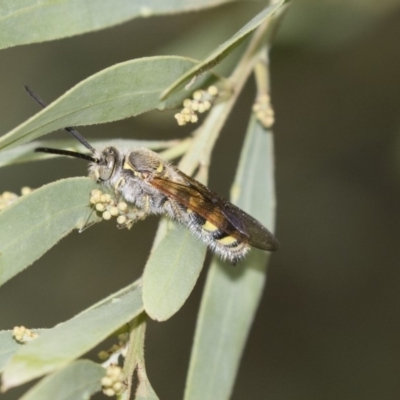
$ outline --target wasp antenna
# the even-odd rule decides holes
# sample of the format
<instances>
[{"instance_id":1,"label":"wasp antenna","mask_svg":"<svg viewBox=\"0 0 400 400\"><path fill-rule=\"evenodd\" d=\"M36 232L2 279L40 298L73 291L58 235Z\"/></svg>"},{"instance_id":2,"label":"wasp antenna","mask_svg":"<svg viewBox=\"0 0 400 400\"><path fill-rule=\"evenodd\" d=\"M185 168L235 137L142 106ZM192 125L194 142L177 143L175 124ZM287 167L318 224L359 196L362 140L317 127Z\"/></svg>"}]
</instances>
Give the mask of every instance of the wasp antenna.
<instances>
[{"instance_id":1,"label":"wasp antenna","mask_svg":"<svg viewBox=\"0 0 400 400\"><path fill-rule=\"evenodd\" d=\"M65 127L64 129L68 132L75 138L83 145L88 149L94 153L96 151L81 134L75 129L71 127ZM47 103L42 100L31 88L26 85L24 85L24 87L27 93L43 108L47 107Z\"/></svg>"},{"instance_id":2,"label":"wasp antenna","mask_svg":"<svg viewBox=\"0 0 400 400\"><path fill-rule=\"evenodd\" d=\"M46 153L62 155L69 156L86 160L91 162L98 163L99 161L98 159L91 156L85 154L67 150L60 149L46 148L40 147L35 149L35 152L42 152Z\"/></svg>"},{"instance_id":3,"label":"wasp antenna","mask_svg":"<svg viewBox=\"0 0 400 400\"><path fill-rule=\"evenodd\" d=\"M48 107L47 106L47 105L39 96L39 95L34 92L29 86L25 85L24 84L24 88L26 91L36 102L37 103L42 106L42 108Z\"/></svg>"}]
</instances>

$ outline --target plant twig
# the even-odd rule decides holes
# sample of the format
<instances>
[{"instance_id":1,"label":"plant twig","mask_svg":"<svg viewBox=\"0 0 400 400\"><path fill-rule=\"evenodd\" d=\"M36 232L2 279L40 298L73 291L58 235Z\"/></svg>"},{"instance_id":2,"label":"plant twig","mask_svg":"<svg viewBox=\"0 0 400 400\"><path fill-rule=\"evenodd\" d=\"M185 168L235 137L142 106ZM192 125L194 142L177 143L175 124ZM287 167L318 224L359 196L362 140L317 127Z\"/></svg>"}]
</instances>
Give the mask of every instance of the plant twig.
<instances>
[{"instance_id":1,"label":"plant twig","mask_svg":"<svg viewBox=\"0 0 400 400\"><path fill-rule=\"evenodd\" d=\"M119 396L119 400L126 400L130 399L132 389L132 385L134 377L134 373L140 361L143 356L144 348L144 341L146 325L146 316L144 312L137 317L130 323L130 331L129 340L127 346L127 351L123 369L124 376L126 377L125 382L127 386L125 391Z\"/></svg>"},{"instance_id":2,"label":"plant twig","mask_svg":"<svg viewBox=\"0 0 400 400\"><path fill-rule=\"evenodd\" d=\"M197 177L206 184L212 151L221 131L245 84L254 67L263 51L263 46L266 36L269 32L269 22L267 19L256 31L239 63L229 78L233 91L226 101L215 104L210 111L202 125L196 132L188 150L182 158L178 166L182 170L188 175L192 175L200 164L201 168ZM167 221L164 217L160 222L152 248L152 252L158 245L168 231Z\"/></svg>"}]
</instances>

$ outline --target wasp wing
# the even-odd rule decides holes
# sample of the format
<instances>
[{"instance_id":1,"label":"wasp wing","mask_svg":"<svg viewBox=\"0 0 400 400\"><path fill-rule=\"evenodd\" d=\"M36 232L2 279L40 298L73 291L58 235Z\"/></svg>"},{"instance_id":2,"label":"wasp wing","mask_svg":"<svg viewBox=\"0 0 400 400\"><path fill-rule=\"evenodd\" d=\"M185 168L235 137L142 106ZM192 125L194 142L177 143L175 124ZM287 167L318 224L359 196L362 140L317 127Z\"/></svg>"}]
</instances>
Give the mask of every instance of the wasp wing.
<instances>
[{"instance_id":1,"label":"wasp wing","mask_svg":"<svg viewBox=\"0 0 400 400\"><path fill-rule=\"evenodd\" d=\"M148 182L168 197L173 199L184 206L193 211L214 225L220 230L228 234L253 246L264 250L273 251L278 248L278 243L273 234L266 229L262 224L245 212L217 194L199 182L180 171L175 170L182 177L182 182L177 182L160 177L154 177Z\"/></svg>"}]
</instances>

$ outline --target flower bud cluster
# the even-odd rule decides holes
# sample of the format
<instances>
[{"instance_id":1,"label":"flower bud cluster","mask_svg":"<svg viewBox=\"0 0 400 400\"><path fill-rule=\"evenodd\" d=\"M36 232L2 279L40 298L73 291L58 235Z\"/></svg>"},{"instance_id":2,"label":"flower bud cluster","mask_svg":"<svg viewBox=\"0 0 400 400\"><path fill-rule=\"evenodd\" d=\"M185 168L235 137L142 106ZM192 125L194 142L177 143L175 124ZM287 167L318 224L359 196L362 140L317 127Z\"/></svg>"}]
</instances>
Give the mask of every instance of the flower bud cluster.
<instances>
[{"instance_id":1,"label":"flower bud cluster","mask_svg":"<svg viewBox=\"0 0 400 400\"><path fill-rule=\"evenodd\" d=\"M198 117L197 113L203 113L209 110L217 97L219 93L217 86L211 86L204 90L198 90L194 92L191 99L188 98L183 101L183 109L179 113L175 114L175 118L180 126L186 125L188 123L195 123L198 121Z\"/></svg>"},{"instance_id":2,"label":"flower bud cluster","mask_svg":"<svg viewBox=\"0 0 400 400\"><path fill-rule=\"evenodd\" d=\"M10 205L20 197L20 196L15 193L7 191L6 191L1 194L0 195L0 211L1 211ZM34 190L28 187L23 187L21 190L21 196L27 195L33 191Z\"/></svg>"},{"instance_id":3,"label":"flower bud cluster","mask_svg":"<svg viewBox=\"0 0 400 400\"><path fill-rule=\"evenodd\" d=\"M121 368L117 365L111 365L107 367L106 376L102 378L101 382L104 394L110 397L115 396L121 394L124 388L124 376Z\"/></svg>"},{"instance_id":4,"label":"flower bud cluster","mask_svg":"<svg viewBox=\"0 0 400 400\"><path fill-rule=\"evenodd\" d=\"M136 220L135 214L126 202L122 201L118 202L108 193L104 193L100 190L96 189L91 191L90 203L94 206L95 210L102 214L102 218L105 220L109 220L114 217L118 218L117 219L117 224L121 227L125 227L130 228Z\"/></svg>"},{"instance_id":5,"label":"flower bud cluster","mask_svg":"<svg viewBox=\"0 0 400 400\"><path fill-rule=\"evenodd\" d=\"M26 343L35 339L38 337L38 334L33 332L29 329L23 326L17 326L13 328L13 336L16 341L20 343Z\"/></svg>"},{"instance_id":6,"label":"flower bud cluster","mask_svg":"<svg viewBox=\"0 0 400 400\"><path fill-rule=\"evenodd\" d=\"M256 117L261 123L265 128L271 128L274 123L274 111L271 104L271 100L269 95L264 94L257 97L256 101L253 106L253 111Z\"/></svg>"},{"instance_id":7,"label":"flower bud cluster","mask_svg":"<svg viewBox=\"0 0 400 400\"><path fill-rule=\"evenodd\" d=\"M98 357L102 360L106 360L110 358L113 354L122 355L124 358L126 355L126 347L129 337L129 333L122 333L118 335L118 344L114 344L107 350L103 350L98 353Z\"/></svg>"}]
</instances>

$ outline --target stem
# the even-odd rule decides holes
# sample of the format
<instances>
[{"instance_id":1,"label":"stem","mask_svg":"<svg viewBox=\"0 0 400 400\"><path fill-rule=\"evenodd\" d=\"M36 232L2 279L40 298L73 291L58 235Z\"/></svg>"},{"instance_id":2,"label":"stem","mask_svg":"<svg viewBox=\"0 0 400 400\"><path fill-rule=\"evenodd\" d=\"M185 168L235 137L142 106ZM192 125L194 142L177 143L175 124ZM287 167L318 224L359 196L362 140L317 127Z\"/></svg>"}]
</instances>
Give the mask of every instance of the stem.
<instances>
[{"instance_id":1,"label":"stem","mask_svg":"<svg viewBox=\"0 0 400 400\"><path fill-rule=\"evenodd\" d=\"M181 140L174 145L169 147L165 150L159 153L159 154L162 158L166 160L170 160L178 158L187 152L187 151L191 145L193 138L192 137L188 137L188 138Z\"/></svg>"},{"instance_id":2,"label":"stem","mask_svg":"<svg viewBox=\"0 0 400 400\"><path fill-rule=\"evenodd\" d=\"M253 112L257 120L267 129L271 128L274 122L274 111L271 104L270 91L269 71L268 55L267 48L265 51L260 54L260 58L255 66L254 70L256 81L257 89L257 93L255 101L253 105Z\"/></svg>"},{"instance_id":3,"label":"stem","mask_svg":"<svg viewBox=\"0 0 400 400\"><path fill-rule=\"evenodd\" d=\"M182 159L178 167L191 176L200 163L204 166L208 166L215 143L232 109L235 104L242 89L260 56L260 48L265 38L265 35L268 29L268 21L267 21L257 29L245 53L229 79L234 90L227 101L214 105L199 131L194 138L191 146L188 151Z\"/></svg>"},{"instance_id":4,"label":"stem","mask_svg":"<svg viewBox=\"0 0 400 400\"><path fill-rule=\"evenodd\" d=\"M231 84L233 89L231 96L224 102L215 104L211 109L202 126L197 129L188 150L179 163L178 167L188 175L192 175L198 166L201 166L197 178L206 184L212 151L221 131L245 84L260 56L265 51L263 46L269 29L269 22L267 19L256 31L239 63L229 78ZM152 248L152 251L156 248L168 231L167 221L164 217L160 222Z\"/></svg>"},{"instance_id":5,"label":"stem","mask_svg":"<svg viewBox=\"0 0 400 400\"><path fill-rule=\"evenodd\" d=\"M144 363L144 342L146 326L146 314L142 313L130 323L130 333L127 348L127 352L124 364L123 371L126 378L125 383L126 381L127 386L126 390L119 396L119 400L129 400L131 396L132 384L134 377L134 373L139 364Z\"/></svg>"},{"instance_id":6,"label":"stem","mask_svg":"<svg viewBox=\"0 0 400 400\"><path fill-rule=\"evenodd\" d=\"M269 58L268 53L265 48L264 51L260 53L260 57L254 68L255 77L257 90L257 97L264 95L270 95L270 81L268 73L269 67Z\"/></svg>"}]
</instances>

